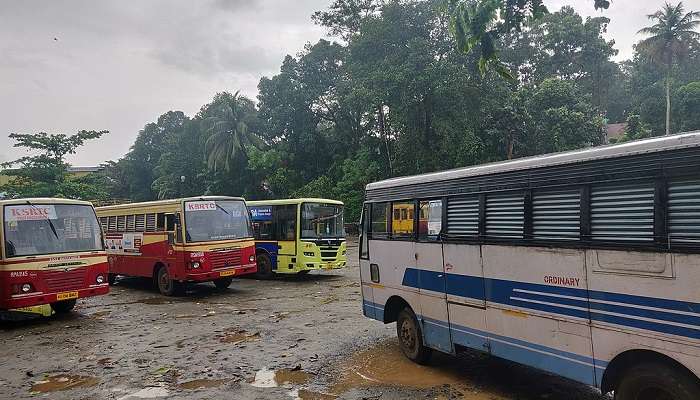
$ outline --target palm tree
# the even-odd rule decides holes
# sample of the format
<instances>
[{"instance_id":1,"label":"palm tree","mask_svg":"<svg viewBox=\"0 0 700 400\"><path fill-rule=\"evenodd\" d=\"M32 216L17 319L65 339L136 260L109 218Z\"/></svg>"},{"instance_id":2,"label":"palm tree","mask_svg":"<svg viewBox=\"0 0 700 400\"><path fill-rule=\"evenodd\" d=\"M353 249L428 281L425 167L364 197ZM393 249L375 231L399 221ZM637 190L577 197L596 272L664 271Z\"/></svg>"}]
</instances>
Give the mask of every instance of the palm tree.
<instances>
[{"instance_id":1,"label":"palm tree","mask_svg":"<svg viewBox=\"0 0 700 400\"><path fill-rule=\"evenodd\" d=\"M255 134L249 131L246 119L254 110L253 103L237 92L233 95L226 93L217 95L209 110L210 115L205 118L206 133L205 150L208 167L215 171L224 170L229 171L236 161L247 159L247 153L246 146L252 145L258 147L263 143Z\"/></svg>"},{"instance_id":2,"label":"palm tree","mask_svg":"<svg viewBox=\"0 0 700 400\"><path fill-rule=\"evenodd\" d=\"M671 76L674 59L681 57L687 52L691 43L699 41L700 34L694 30L700 25L700 12L690 12L684 13L683 3L681 2L674 6L666 2L662 9L647 17L656 23L642 29L638 33L650 36L639 43L638 48L649 55L652 60L664 66L665 70L666 114L666 135L670 134L670 121L671 107L670 96Z\"/></svg>"}]
</instances>

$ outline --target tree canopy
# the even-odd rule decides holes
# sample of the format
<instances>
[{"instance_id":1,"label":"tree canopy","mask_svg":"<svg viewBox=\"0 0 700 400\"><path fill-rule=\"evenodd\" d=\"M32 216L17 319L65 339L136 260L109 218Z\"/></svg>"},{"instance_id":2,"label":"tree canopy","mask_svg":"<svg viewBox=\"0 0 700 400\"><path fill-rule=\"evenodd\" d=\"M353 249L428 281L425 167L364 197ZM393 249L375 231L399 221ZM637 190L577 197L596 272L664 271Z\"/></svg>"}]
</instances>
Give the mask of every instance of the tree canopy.
<instances>
[{"instance_id":1,"label":"tree canopy","mask_svg":"<svg viewBox=\"0 0 700 400\"><path fill-rule=\"evenodd\" d=\"M620 141L665 134L665 66L655 62L638 46L632 59L616 63L615 42L603 38L608 25L615 23L604 17L583 18L571 7L539 12L539 1L484 0L464 2L481 8L495 7L512 11L512 21L498 21L489 37L498 55L497 61L506 66L513 79L504 79L492 68L480 68L479 42L467 53L459 36L455 35L454 14L444 0L336 0L312 17L334 37L309 44L299 53L285 56L276 75L261 78L255 100L238 93L220 92L194 116L170 110L142 128L129 152L118 161L106 163L101 178L112 197L136 201L206 194L240 195L252 200L296 196L334 197L347 203L346 221L358 221L366 183L382 179L603 144L606 123L626 123L627 129ZM697 110L700 98L700 46L691 43L684 57L675 57L671 65L673 76L669 90L673 104L671 132L700 129ZM482 14L487 22L492 14Z\"/></svg>"}]
</instances>

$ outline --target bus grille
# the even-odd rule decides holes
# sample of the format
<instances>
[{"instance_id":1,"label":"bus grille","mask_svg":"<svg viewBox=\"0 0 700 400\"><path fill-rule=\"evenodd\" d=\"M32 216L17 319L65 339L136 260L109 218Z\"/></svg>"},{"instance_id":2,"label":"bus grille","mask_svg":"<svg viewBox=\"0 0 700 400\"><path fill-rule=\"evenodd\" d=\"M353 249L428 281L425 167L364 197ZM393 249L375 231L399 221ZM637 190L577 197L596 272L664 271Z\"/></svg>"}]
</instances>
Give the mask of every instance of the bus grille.
<instances>
[{"instance_id":1,"label":"bus grille","mask_svg":"<svg viewBox=\"0 0 700 400\"><path fill-rule=\"evenodd\" d=\"M228 250L224 251L212 252L209 257L211 264L213 269L226 267L229 266L237 266L241 264L241 249L236 249L234 250Z\"/></svg>"},{"instance_id":2,"label":"bus grille","mask_svg":"<svg viewBox=\"0 0 700 400\"><path fill-rule=\"evenodd\" d=\"M321 256L322 261L335 261L337 257L339 246L320 246Z\"/></svg>"},{"instance_id":3,"label":"bus grille","mask_svg":"<svg viewBox=\"0 0 700 400\"><path fill-rule=\"evenodd\" d=\"M45 284L48 292L56 292L81 289L84 286L87 269L83 268L80 268L69 271L48 271L43 274Z\"/></svg>"}]
</instances>

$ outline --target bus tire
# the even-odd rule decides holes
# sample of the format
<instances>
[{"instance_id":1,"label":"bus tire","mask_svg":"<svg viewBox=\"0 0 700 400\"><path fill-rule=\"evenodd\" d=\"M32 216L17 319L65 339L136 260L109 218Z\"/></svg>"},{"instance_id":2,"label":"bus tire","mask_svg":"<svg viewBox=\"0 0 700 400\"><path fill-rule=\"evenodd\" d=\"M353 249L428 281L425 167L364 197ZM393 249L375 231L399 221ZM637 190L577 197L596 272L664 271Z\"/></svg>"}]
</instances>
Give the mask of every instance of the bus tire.
<instances>
[{"instance_id":1,"label":"bus tire","mask_svg":"<svg viewBox=\"0 0 700 400\"><path fill-rule=\"evenodd\" d=\"M260 279L269 279L273 277L274 273L272 270L272 264L270 256L264 253L262 253L257 255L257 269L256 276Z\"/></svg>"},{"instance_id":2,"label":"bus tire","mask_svg":"<svg viewBox=\"0 0 700 400\"><path fill-rule=\"evenodd\" d=\"M72 300L65 300L50 304L53 310L56 314L66 314L72 311L76 304L76 300L74 299L70 299Z\"/></svg>"},{"instance_id":3,"label":"bus tire","mask_svg":"<svg viewBox=\"0 0 700 400\"><path fill-rule=\"evenodd\" d=\"M631 367L625 371L614 391L614 400L695 400L700 398L700 385L687 372L660 362L648 362Z\"/></svg>"},{"instance_id":4,"label":"bus tire","mask_svg":"<svg viewBox=\"0 0 700 400\"><path fill-rule=\"evenodd\" d=\"M224 278L219 278L213 281L215 286L219 290L225 290L230 286L233 281L233 277L222 277Z\"/></svg>"},{"instance_id":5,"label":"bus tire","mask_svg":"<svg viewBox=\"0 0 700 400\"><path fill-rule=\"evenodd\" d=\"M117 276L116 274L108 273L108 279L107 277L108 283L111 287L112 286L115 284Z\"/></svg>"},{"instance_id":6,"label":"bus tire","mask_svg":"<svg viewBox=\"0 0 700 400\"><path fill-rule=\"evenodd\" d=\"M157 287L161 294L168 296L175 296L180 294L183 292L184 286L182 283L174 280L170 278L169 272L166 266L161 265L157 270L155 279Z\"/></svg>"},{"instance_id":7,"label":"bus tire","mask_svg":"<svg viewBox=\"0 0 700 400\"><path fill-rule=\"evenodd\" d=\"M310 270L302 270L297 273L300 277L301 276L309 274Z\"/></svg>"},{"instance_id":8,"label":"bus tire","mask_svg":"<svg viewBox=\"0 0 700 400\"><path fill-rule=\"evenodd\" d=\"M406 307L399 312L396 328L400 347L404 355L409 359L419 364L427 364L431 358L432 350L424 345L421 329L415 314L410 307Z\"/></svg>"}]
</instances>

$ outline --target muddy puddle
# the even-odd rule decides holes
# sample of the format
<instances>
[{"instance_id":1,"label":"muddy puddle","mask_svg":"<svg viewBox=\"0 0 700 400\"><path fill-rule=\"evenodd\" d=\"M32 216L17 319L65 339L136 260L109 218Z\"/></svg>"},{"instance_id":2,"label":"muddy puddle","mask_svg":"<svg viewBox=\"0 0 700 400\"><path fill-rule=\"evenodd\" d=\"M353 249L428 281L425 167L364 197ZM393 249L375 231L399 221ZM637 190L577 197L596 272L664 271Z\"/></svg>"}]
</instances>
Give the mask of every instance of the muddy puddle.
<instances>
[{"instance_id":1,"label":"muddy puddle","mask_svg":"<svg viewBox=\"0 0 700 400\"><path fill-rule=\"evenodd\" d=\"M282 386L302 386L307 384L313 376L299 367L289 369L284 369L272 370L265 368L257 371L251 385L255 387L266 388L270 388Z\"/></svg>"},{"instance_id":2,"label":"muddy puddle","mask_svg":"<svg viewBox=\"0 0 700 400\"><path fill-rule=\"evenodd\" d=\"M63 374L51 376L43 380L35 382L29 391L36 393L47 393L68 390L78 388L92 387L98 384L100 380L97 377Z\"/></svg>"},{"instance_id":3,"label":"muddy puddle","mask_svg":"<svg viewBox=\"0 0 700 400\"><path fill-rule=\"evenodd\" d=\"M230 381L229 379L197 379L188 381L177 384L179 388L184 389L190 390L199 389L214 388L222 385Z\"/></svg>"},{"instance_id":4,"label":"muddy puddle","mask_svg":"<svg viewBox=\"0 0 700 400\"><path fill-rule=\"evenodd\" d=\"M397 343L391 340L370 349L356 353L337 367L338 378L330 383L327 392L332 395L340 395L356 388L376 386L386 386L405 387L417 389L429 389L441 387L452 388L450 398L455 395L459 398L474 400L501 400L507 397L495 394L490 390L486 394L473 385L459 362L436 362L434 366L424 366L412 362L403 355Z\"/></svg>"},{"instance_id":5,"label":"muddy puddle","mask_svg":"<svg viewBox=\"0 0 700 400\"><path fill-rule=\"evenodd\" d=\"M237 344L260 340L260 335L258 331L253 333L238 329L233 328L227 330L221 335L218 336L220 343Z\"/></svg>"}]
</instances>

